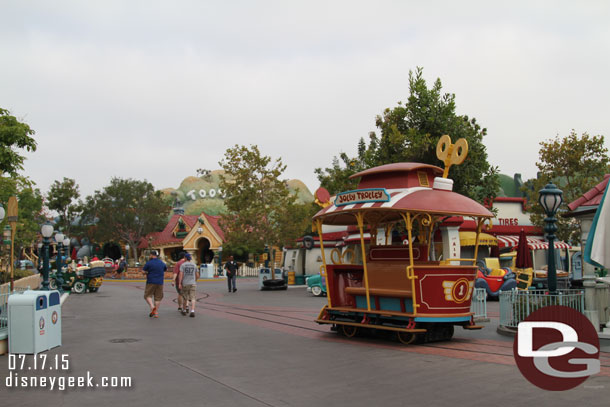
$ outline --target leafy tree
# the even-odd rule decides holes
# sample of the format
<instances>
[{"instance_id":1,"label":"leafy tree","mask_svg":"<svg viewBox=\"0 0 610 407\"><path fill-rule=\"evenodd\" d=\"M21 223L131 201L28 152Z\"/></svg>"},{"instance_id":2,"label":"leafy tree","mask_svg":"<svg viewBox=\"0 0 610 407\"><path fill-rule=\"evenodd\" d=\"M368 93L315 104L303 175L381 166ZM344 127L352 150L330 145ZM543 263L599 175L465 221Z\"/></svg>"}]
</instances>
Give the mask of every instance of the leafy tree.
<instances>
[{"instance_id":1,"label":"leafy tree","mask_svg":"<svg viewBox=\"0 0 610 407\"><path fill-rule=\"evenodd\" d=\"M460 138L465 138L469 146L468 157L462 165L452 167L450 174L454 182L454 191L461 193L479 201L495 197L499 187L498 170L488 164L486 148L483 143L483 138L488 132L478 124L474 118L456 114L455 94L442 93L442 83L438 78L430 89L423 77L423 68L417 68L415 72L409 71L409 84L410 94L406 103L399 102L397 107L385 109L382 115L376 116L376 124L380 134L373 132L369 134L369 144L362 138L358 144L358 156L350 159L346 154L341 154L341 162L335 158L332 167L315 171L322 185L332 193L354 188L354 181L348 179L349 176L364 169L389 163L409 161L443 166L436 156L436 147L441 135L449 134L454 142Z\"/></svg>"},{"instance_id":2,"label":"leafy tree","mask_svg":"<svg viewBox=\"0 0 610 407\"><path fill-rule=\"evenodd\" d=\"M133 251L133 258L137 258L137 246L144 236L154 231L160 230L165 226L169 208L160 191L155 191L153 185L147 182L130 179L115 178L111 179L110 185L86 198L83 204L83 212L80 224L88 229L85 233L88 237L100 242L109 241L123 241L129 244Z\"/></svg>"},{"instance_id":3,"label":"leafy tree","mask_svg":"<svg viewBox=\"0 0 610 407\"><path fill-rule=\"evenodd\" d=\"M56 210L59 214L60 218L59 222L62 229L69 236L72 223L79 214L79 206L76 201L80 196L79 188L74 179L64 177L62 182L56 180L53 182L47 195L47 207L52 210Z\"/></svg>"},{"instance_id":4,"label":"leafy tree","mask_svg":"<svg viewBox=\"0 0 610 407\"><path fill-rule=\"evenodd\" d=\"M578 198L601 181L604 175L610 170L608 152L602 135L592 136L585 132L580 137L573 129L569 135L562 138L558 137L540 143L539 160L536 164L539 170L538 178L529 180L525 184L523 189L526 193L532 214L530 218L533 224L543 227L545 215L543 209L538 203L539 192L549 182L555 183L563 192L563 202L559 212L564 212L568 210L567 205ZM573 242L579 245L580 239L579 225L571 218L558 217L558 230L556 234L559 239Z\"/></svg>"},{"instance_id":5,"label":"leafy tree","mask_svg":"<svg viewBox=\"0 0 610 407\"><path fill-rule=\"evenodd\" d=\"M296 204L296 194L291 193L285 181L280 178L286 167L279 158L274 161L269 156L262 156L256 144L249 147L235 145L227 150L224 157L219 163L225 172L220 178L220 186L226 196L224 201L228 212L222 215L221 222L225 235L224 248L239 255L246 251L252 253L261 253L266 245L281 245L300 236L303 228L294 227L290 224L302 225L305 211Z\"/></svg>"},{"instance_id":6,"label":"leafy tree","mask_svg":"<svg viewBox=\"0 0 610 407\"><path fill-rule=\"evenodd\" d=\"M18 153L17 149L25 149L28 151L36 151L36 141L30 136L36 133L26 124L21 122L11 115L9 111L4 109L0 108L0 176L6 173L13 177L17 176L17 172L23 168L24 157Z\"/></svg>"},{"instance_id":7,"label":"leafy tree","mask_svg":"<svg viewBox=\"0 0 610 407\"><path fill-rule=\"evenodd\" d=\"M16 254L20 253L21 249L29 246L33 243L37 241L41 225L46 219L43 209L43 198L39 190L35 188L30 180L22 176L17 176L13 177L0 177L0 202L6 203L10 196L16 196L18 200L18 216L17 229L14 246ZM0 225L0 229L6 225L7 219L5 218L3 223Z\"/></svg>"}]
</instances>

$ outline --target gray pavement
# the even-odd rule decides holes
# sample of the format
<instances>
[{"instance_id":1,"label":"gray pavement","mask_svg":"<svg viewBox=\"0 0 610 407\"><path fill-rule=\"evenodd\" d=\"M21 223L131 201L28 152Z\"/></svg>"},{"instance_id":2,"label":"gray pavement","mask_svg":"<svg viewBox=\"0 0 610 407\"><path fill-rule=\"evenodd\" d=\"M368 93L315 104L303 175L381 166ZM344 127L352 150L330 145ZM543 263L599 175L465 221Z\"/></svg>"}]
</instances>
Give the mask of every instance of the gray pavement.
<instances>
[{"instance_id":1,"label":"gray pavement","mask_svg":"<svg viewBox=\"0 0 610 407\"><path fill-rule=\"evenodd\" d=\"M142 297L144 283L120 282L105 282L98 293L70 296L63 305L63 346L46 352L48 360L67 355L70 371L37 370L36 376L93 376L98 384L102 377L122 376L132 378L131 388L94 388L59 390L23 388L6 388L5 381L8 374L33 375L27 368L8 370L8 356L0 356L0 400L3 406L88 406L106 405L155 406L195 405L210 406L363 406L367 405L404 406L412 405L441 406L464 404L471 406L507 405L606 406L610 404L610 377L592 376L582 385L567 392L546 392L532 385L521 376L512 357L512 339L496 334L497 303L488 305L491 320L482 331L457 330L453 341L426 346L405 346L389 339L364 337L347 339L330 332L329 327L316 325L313 320L327 299L313 297L300 287L282 291L258 291L256 279L239 279L237 292L229 294L223 281L198 283L198 308L196 318L182 317L176 310L175 293L168 283L165 287L165 296L158 319L149 318L147 307Z\"/></svg>"}]
</instances>

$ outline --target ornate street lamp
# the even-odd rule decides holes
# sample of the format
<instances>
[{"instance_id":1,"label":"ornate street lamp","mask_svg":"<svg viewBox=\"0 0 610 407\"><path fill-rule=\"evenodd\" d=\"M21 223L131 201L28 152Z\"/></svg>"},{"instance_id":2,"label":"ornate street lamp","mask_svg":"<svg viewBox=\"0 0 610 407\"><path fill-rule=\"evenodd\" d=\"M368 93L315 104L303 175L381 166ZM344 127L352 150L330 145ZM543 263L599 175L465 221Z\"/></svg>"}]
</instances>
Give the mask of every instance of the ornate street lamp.
<instances>
[{"instance_id":1,"label":"ornate street lamp","mask_svg":"<svg viewBox=\"0 0 610 407\"><path fill-rule=\"evenodd\" d=\"M556 294L557 290L557 281L555 259L554 248L555 232L558 230L556 224L557 220L555 216L563 200L562 196L563 192L553 183L548 183L543 189L539 191L539 203L543 208L547 216L545 219L545 225L544 229L547 234L547 239L549 244L548 255L548 272L547 279L549 291L552 294Z\"/></svg>"},{"instance_id":2,"label":"ornate street lamp","mask_svg":"<svg viewBox=\"0 0 610 407\"><path fill-rule=\"evenodd\" d=\"M223 249L221 245L218 249L218 262L219 262L218 266L217 275L222 275L222 251Z\"/></svg>"},{"instance_id":3,"label":"ornate street lamp","mask_svg":"<svg viewBox=\"0 0 610 407\"><path fill-rule=\"evenodd\" d=\"M49 250L50 238L52 235L54 230L52 224L47 221L41 226L41 233L43 237L43 270L42 268L43 275L42 290L49 290Z\"/></svg>"},{"instance_id":4,"label":"ornate street lamp","mask_svg":"<svg viewBox=\"0 0 610 407\"><path fill-rule=\"evenodd\" d=\"M61 293L63 293L63 285L64 281L63 276L63 263L62 254L65 255L67 251L67 245L69 248L69 243L70 241L68 237L64 235L60 232L55 234L55 239L58 245L57 249L57 266L56 279L57 290Z\"/></svg>"}]
</instances>

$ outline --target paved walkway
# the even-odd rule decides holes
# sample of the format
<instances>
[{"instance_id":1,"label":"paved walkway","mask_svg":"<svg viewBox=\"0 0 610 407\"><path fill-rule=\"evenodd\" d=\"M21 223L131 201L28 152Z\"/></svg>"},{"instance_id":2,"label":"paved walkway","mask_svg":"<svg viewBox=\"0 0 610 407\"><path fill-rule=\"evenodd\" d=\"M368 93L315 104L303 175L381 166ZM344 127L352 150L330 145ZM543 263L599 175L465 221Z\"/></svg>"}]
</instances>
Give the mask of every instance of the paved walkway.
<instances>
[{"instance_id":1,"label":"paved walkway","mask_svg":"<svg viewBox=\"0 0 610 407\"><path fill-rule=\"evenodd\" d=\"M8 370L8 356L0 356L0 399L5 406L95 406L99 405L160 406L193 405L216 406L363 406L368 405L401 406L411 405L440 406L461 404L471 406L507 405L608 406L610 397L610 350L605 342L602 358L603 371L572 391L556 393L539 390L524 379L514 364L512 353L512 339L496 334L497 303L489 304L490 321L482 331L465 331L458 328L453 341L421 346L406 346L385 338L342 338L312 321L327 300L313 297L301 287L280 291L258 291L256 279L238 279L238 292L229 294L224 281L201 282L198 286L197 318L183 317L177 312L173 287L167 283L159 319L148 318L148 307L142 298L144 283L106 280L99 293L70 296L63 306L63 346L47 352L47 360L64 357L69 363L69 371L27 370L32 359L27 360L23 369ZM65 390L5 388L5 380L11 374L22 376L90 376L95 379L93 388ZM102 377L131 377L131 388L105 388L101 386Z\"/></svg>"}]
</instances>

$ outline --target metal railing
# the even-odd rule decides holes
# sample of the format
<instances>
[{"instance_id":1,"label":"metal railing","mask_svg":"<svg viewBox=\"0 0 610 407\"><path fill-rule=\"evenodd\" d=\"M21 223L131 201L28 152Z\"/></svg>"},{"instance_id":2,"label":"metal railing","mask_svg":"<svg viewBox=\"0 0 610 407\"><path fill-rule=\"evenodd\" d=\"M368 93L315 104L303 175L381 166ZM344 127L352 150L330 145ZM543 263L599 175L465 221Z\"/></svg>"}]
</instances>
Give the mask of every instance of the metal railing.
<instances>
[{"instance_id":1,"label":"metal railing","mask_svg":"<svg viewBox=\"0 0 610 407\"><path fill-rule=\"evenodd\" d=\"M475 288L473 294L471 304L471 312L474 312L473 318L478 319L487 319L487 305L486 301L487 295L485 288Z\"/></svg>"},{"instance_id":2,"label":"metal railing","mask_svg":"<svg viewBox=\"0 0 610 407\"><path fill-rule=\"evenodd\" d=\"M243 277L258 277L259 273L259 268L261 267L251 267L245 264L243 264L239 267L237 275Z\"/></svg>"},{"instance_id":3,"label":"metal railing","mask_svg":"<svg viewBox=\"0 0 610 407\"><path fill-rule=\"evenodd\" d=\"M530 290L524 291L518 290L502 291L499 296L500 304L500 326L515 328L532 313L537 310L544 307L554 305L560 305L570 307L582 313L585 309L584 304L585 300L584 295L584 291L578 290L559 290L557 294L551 295L545 290Z\"/></svg>"},{"instance_id":4,"label":"metal railing","mask_svg":"<svg viewBox=\"0 0 610 407\"><path fill-rule=\"evenodd\" d=\"M8 300L9 296L15 294L20 293L31 288L29 287L15 287L15 289L12 293L8 285L0 286L0 336L8 330Z\"/></svg>"}]
</instances>

